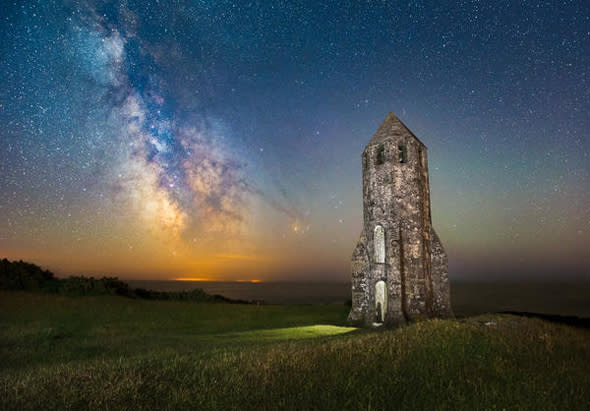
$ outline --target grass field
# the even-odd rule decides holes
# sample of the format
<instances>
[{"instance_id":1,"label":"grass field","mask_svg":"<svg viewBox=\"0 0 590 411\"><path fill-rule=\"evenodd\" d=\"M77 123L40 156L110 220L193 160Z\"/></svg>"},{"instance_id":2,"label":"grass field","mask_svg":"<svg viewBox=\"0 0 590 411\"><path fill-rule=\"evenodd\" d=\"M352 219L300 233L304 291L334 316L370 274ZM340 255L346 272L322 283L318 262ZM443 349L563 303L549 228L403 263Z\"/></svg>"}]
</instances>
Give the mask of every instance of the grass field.
<instances>
[{"instance_id":1,"label":"grass field","mask_svg":"<svg viewBox=\"0 0 590 411\"><path fill-rule=\"evenodd\" d=\"M507 315L489 315L457 320L432 320L393 330L354 330L345 325L348 308L344 305L290 306L266 306L135 300L121 297L64 297L16 292L0 292L0 409L168 409L554 409L588 409L590 405L590 330Z\"/></svg>"}]
</instances>

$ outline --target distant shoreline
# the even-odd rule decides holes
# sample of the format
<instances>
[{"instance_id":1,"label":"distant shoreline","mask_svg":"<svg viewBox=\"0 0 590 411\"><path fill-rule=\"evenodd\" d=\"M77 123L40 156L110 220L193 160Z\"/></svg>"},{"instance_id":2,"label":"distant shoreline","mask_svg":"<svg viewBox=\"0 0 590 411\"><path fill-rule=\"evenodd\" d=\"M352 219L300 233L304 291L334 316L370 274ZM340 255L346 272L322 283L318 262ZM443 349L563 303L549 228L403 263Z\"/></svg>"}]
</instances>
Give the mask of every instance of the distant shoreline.
<instances>
[{"instance_id":1,"label":"distant shoreline","mask_svg":"<svg viewBox=\"0 0 590 411\"><path fill-rule=\"evenodd\" d=\"M542 314L590 318L590 282L568 282L564 281L554 282L542 281L536 282L498 281L493 282L463 281L457 280L451 282L451 295L453 310L457 316L466 316L492 312L532 312ZM228 298L250 301L263 301L269 304L345 304L350 298L350 283L308 282L261 282L257 283L241 282L208 282L133 280L127 280L129 286L149 289L153 288L159 291L178 291L199 288L210 294L218 294Z\"/></svg>"}]
</instances>

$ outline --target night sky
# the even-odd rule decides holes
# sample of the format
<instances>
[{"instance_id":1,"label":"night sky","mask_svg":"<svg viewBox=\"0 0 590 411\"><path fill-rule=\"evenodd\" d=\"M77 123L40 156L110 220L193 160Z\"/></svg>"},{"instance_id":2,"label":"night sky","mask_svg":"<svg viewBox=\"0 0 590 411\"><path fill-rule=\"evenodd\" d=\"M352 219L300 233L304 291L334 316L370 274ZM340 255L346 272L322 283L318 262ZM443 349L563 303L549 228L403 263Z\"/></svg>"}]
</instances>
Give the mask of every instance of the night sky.
<instances>
[{"instance_id":1,"label":"night sky","mask_svg":"<svg viewBox=\"0 0 590 411\"><path fill-rule=\"evenodd\" d=\"M451 279L590 280L590 6L587 1L237 1L69 1L3 2L0 11L0 257L31 261L60 274L111 275L126 279L168 279L180 277L225 280L283 280L348 281L349 260L362 226L361 152L389 111L393 112L428 146L433 223L449 255Z\"/></svg>"}]
</instances>

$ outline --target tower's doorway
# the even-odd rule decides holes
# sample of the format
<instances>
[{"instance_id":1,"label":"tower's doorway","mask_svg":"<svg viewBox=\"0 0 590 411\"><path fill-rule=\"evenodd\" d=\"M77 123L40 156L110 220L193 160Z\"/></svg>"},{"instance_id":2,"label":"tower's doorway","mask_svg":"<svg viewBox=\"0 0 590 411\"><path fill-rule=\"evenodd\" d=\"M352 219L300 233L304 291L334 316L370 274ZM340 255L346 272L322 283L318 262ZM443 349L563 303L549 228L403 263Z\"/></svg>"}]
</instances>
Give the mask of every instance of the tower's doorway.
<instances>
[{"instance_id":1,"label":"tower's doorway","mask_svg":"<svg viewBox=\"0 0 590 411\"><path fill-rule=\"evenodd\" d=\"M387 299L386 286L385 281L381 280L376 283L375 288L375 310L376 314L375 323L382 323L384 322L387 305Z\"/></svg>"}]
</instances>

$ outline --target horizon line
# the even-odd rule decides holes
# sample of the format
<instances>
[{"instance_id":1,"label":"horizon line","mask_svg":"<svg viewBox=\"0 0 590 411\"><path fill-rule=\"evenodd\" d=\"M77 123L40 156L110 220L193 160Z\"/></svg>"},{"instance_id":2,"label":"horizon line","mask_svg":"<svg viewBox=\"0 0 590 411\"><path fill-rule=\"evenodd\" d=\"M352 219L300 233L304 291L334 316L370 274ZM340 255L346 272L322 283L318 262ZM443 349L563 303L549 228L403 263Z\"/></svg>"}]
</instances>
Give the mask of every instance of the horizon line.
<instances>
[{"instance_id":1,"label":"horizon line","mask_svg":"<svg viewBox=\"0 0 590 411\"><path fill-rule=\"evenodd\" d=\"M193 277L179 277L177 278L173 278L168 280L168 281L191 282L238 282L259 283L264 281L257 279L249 279L227 280L216 280L211 278ZM159 281L157 280L144 280L147 281Z\"/></svg>"}]
</instances>

